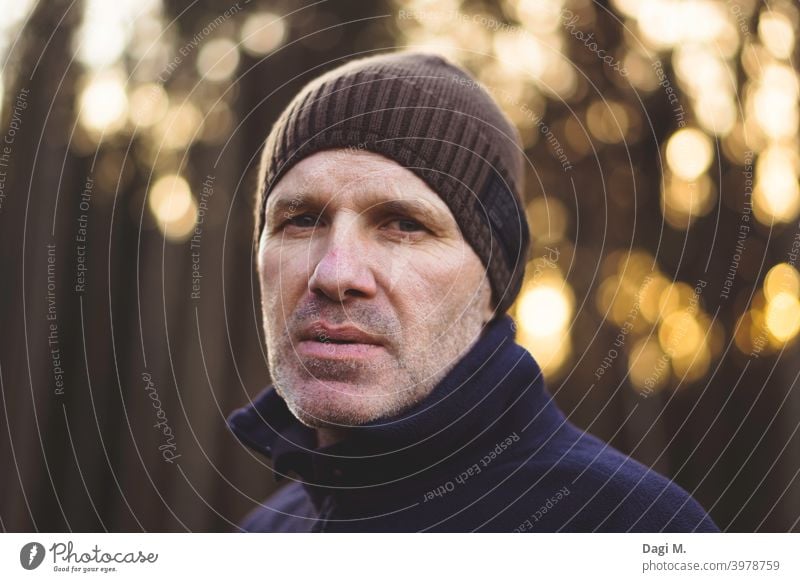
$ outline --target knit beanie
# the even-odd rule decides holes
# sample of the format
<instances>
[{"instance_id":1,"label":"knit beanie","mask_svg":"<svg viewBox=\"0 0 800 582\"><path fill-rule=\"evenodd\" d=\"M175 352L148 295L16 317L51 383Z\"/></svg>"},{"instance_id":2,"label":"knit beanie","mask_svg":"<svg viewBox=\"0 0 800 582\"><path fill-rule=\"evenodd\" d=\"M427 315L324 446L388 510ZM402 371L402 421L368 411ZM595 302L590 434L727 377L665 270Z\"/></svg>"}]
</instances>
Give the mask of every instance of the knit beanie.
<instances>
[{"instance_id":1,"label":"knit beanie","mask_svg":"<svg viewBox=\"0 0 800 582\"><path fill-rule=\"evenodd\" d=\"M336 148L368 150L392 160L418 175L441 197L451 211L463 235L486 267L497 316L507 311L520 291L528 254L529 231L521 195L523 184L522 149L517 131L484 88L465 71L437 55L414 52L396 52L351 61L320 76L304 87L281 114L267 138L261 160L260 183L256 206L256 245L262 232L266 200L273 187L290 168L313 153Z\"/></svg>"}]
</instances>

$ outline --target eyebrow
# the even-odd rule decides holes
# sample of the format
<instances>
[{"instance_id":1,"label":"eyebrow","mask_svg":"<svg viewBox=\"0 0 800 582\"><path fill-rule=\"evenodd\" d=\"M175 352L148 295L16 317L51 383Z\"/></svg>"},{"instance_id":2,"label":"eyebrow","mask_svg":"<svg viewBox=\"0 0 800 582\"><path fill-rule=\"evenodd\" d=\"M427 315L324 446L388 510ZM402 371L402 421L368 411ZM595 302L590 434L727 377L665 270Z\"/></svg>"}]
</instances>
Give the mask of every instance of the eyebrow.
<instances>
[{"instance_id":1,"label":"eyebrow","mask_svg":"<svg viewBox=\"0 0 800 582\"><path fill-rule=\"evenodd\" d=\"M429 203L419 199L386 199L379 195L364 193L359 199L360 211L371 214L397 214L417 218L432 227L446 227L450 221L443 211ZM322 211L328 203L312 193L294 195L288 194L281 194L267 209L266 224L273 226L285 217L293 217L308 211Z\"/></svg>"},{"instance_id":2,"label":"eyebrow","mask_svg":"<svg viewBox=\"0 0 800 582\"><path fill-rule=\"evenodd\" d=\"M321 201L316 197L303 194L291 196L287 195L283 195L274 201L268 200L267 204L266 223L270 224L275 221L284 217L295 216L308 209L309 206L313 208L322 208Z\"/></svg>"}]
</instances>

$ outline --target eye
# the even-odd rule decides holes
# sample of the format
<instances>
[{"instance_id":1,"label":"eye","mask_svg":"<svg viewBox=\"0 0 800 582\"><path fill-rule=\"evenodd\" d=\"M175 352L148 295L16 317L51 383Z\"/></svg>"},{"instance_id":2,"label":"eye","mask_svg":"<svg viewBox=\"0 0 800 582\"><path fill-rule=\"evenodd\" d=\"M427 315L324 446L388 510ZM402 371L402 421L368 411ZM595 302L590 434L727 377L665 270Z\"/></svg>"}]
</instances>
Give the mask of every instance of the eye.
<instances>
[{"instance_id":1,"label":"eye","mask_svg":"<svg viewBox=\"0 0 800 582\"><path fill-rule=\"evenodd\" d=\"M424 231L425 227L418 222L414 220L410 219L396 219L389 224L396 225L397 230L407 233L417 232Z\"/></svg>"},{"instance_id":2,"label":"eye","mask_svg":"<svg viewBox=\"0 0 800 582\"><path fill-rule=\"evenodd\" d=\"M315 227L318 223L319 219L317 216L310 214L303 214L288 219L285 224L301 228L311 228Z\"/></svg>"}]
</instances>

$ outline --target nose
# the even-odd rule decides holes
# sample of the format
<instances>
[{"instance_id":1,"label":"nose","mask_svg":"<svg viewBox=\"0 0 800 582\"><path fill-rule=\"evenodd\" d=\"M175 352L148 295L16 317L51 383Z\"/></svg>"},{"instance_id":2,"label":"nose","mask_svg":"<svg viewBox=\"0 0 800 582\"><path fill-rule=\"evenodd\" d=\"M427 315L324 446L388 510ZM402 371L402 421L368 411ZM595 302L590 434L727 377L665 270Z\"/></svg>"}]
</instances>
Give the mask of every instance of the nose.
<instances>
[{"instance_id":1,"label":"nose","mask_svg":"<svg viewBox=\"0 0 800 582\"><path fill-rule=\"evenodd\" d=\"M324 296L333 301L344 302L350 298L370 298L375 296L377 284L368 262L369 253L367 247L368 243L361 237L356 224L351 222L347 224L333 224L320 243L322 255L317 263L309 280L309 290L319 296Z\"/></svg>"}]
</instances>

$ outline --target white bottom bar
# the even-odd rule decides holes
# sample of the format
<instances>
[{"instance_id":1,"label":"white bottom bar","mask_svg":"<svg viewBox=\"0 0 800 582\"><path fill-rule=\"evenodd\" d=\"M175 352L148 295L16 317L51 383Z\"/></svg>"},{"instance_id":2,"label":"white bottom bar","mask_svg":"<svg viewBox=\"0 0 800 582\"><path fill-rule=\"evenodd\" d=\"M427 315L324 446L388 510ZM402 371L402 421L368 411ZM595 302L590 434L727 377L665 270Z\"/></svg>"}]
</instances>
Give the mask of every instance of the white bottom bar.
<instances>
[{"instance_id":1,"label":"white bottom bar","mask_svg":"<svg viewBox=\"0 0 800 582\"><path fill-rule=\"evenodd\" d=\"M605 580L623 581L632 580L748 580L800 581L800 536L796 534L495 534L476 535L460 534L222 534L3 534L0 538L0 580L172 580L189 575L201 580L217 579L232 582L257 580L382 581L463 581ZM31 550L32 542L41 545Z\"/></svg>"}]
</instances>

